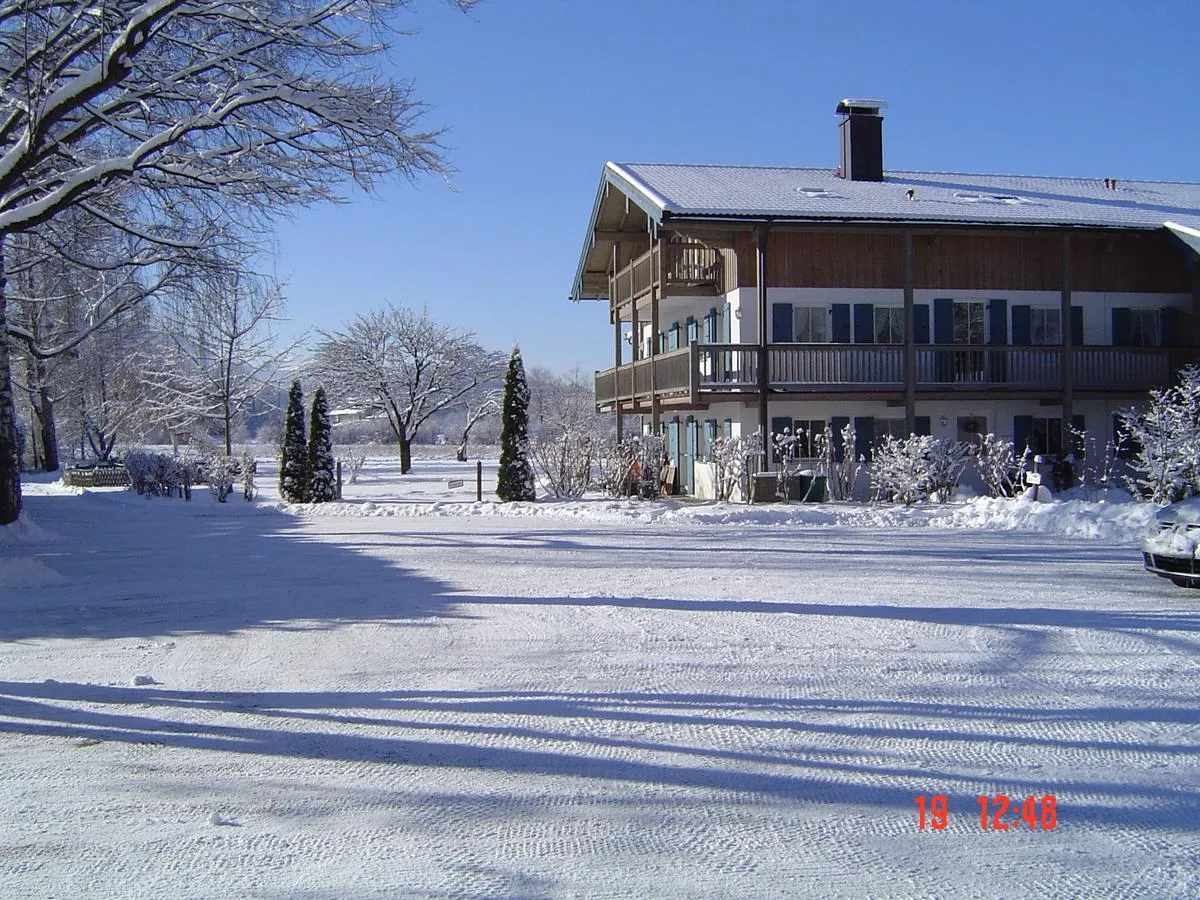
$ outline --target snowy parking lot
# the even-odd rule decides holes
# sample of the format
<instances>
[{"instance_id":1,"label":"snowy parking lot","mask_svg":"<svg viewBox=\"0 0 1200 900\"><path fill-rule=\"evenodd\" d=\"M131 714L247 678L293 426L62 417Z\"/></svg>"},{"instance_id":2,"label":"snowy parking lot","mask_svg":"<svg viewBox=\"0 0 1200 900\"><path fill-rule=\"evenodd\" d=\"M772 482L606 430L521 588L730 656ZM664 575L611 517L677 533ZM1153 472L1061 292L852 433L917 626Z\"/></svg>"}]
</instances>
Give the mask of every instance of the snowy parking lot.
<instances>
[{"instance_id":1,"label":"snowy parking lot","mask_svg":"<svg viewBox=\"0 0 1200 900\"><path fill-rule=\"evenodd\" d=\"M1131 529L1145 509L1077 511L1100 538L1000 529L966 508L938 514L786 507L752 515L743 508L597 500L513 508L473 503L472 465L420 463L401 489L385 467L369 468L344 502L316 510L260 503L146 500L122 492L30 486L27 521L0 549L0 896L251 897L718 896L1194 897L1200 894L1200 595L1143 573ZM946 828L920 827L918 797L946 797ZM1018 807L1036 797L1035 829Z\"/></svg>"}]
</instances>

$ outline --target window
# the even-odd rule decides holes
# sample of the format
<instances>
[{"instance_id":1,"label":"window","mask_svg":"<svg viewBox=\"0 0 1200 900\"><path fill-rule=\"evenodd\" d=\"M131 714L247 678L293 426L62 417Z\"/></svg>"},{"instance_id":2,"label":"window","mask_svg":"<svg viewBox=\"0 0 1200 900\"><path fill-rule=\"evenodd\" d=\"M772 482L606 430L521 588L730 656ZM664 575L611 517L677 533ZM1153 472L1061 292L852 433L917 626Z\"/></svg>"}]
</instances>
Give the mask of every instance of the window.
<instances>
[{"instance_id":1,"label":"window","mask_svg":"<svg viewBox=\"0 0 1200 900\"><path fill-rule=\"evenodd\" d=\"M801 307L794 308L794 341L800 343L827 343L829 339L828 318L828 309L824 307Z\"/></svg>"},{"instance_id":2,"label":"window","mask_svg":"<svg viewBox=\"0 0 1200 900\"><path fill-rule=\"evenodd\" d=\"M874 424L873 446L879 444L888 436L898 440L906 439L909 435L905 427L905 422L904 418L896 419L886 419L875 417Z\"/></svg>"},{"instance_id":3,"label":"window","mask_svg":"<svg viewBox=\"0 0 1200 900\"><path fill-rule=\"evenodd\" d=\"M1031 308L1030 313L1030 340L1033 345L1057 345L1062 343L1060 310L1049 308Z\"/></svg>"},{"instance_id":4,"label":"window","mask_svg":"<svg viewBox=\"0 0 1200 900\"><path fill-rule=\"evenodd\" d=\"M1152 309L1136 309L1130 309L1130 333L1129 346L1137 346L1152 347L1158 345L1158 310Z\"/></svg>"},{"instance_id":5,"label":"window","mask_svg":"<svg viewBox=\"0 0 1200 900\"><path fill-rule=\"evenodd\" d=\"M1063 452L1062 437L1062 418L1033 417L1029 445L1034 454L1051 455L1059 455Z\"/></svg>"},{"instance_id":6,"label":"window","mask_svg":"<svg viewBox=\"0 0 1200 900\"><path fill-rule=\"evenodd\" d=\"M875 342L882 344L899 344L904 342L904 309L899 307L894 308L875 306L874 311L874 326Z\"/></svg>"},{"instance_id":7,"label":"window","mask_svg":"<svg viewBox=\"0 0 1200 900\"><path fill-rule=\"evenodd\" d=\"M826 425L825 420L807 420L795 419L793 423L793 433L797 441L797 458L812 458L816 456L819 442L824 436Z\"/></svg>"},{"instance_id":8,"label":"window","mask_svg":"<svg viewBox=\"0 0 1200 900\"><path fill-rule=\"evenodd\" d=\"M953 344L985 344L985 305L983 301L955 301L953 307Z\"/></svg>"}]
</instances>

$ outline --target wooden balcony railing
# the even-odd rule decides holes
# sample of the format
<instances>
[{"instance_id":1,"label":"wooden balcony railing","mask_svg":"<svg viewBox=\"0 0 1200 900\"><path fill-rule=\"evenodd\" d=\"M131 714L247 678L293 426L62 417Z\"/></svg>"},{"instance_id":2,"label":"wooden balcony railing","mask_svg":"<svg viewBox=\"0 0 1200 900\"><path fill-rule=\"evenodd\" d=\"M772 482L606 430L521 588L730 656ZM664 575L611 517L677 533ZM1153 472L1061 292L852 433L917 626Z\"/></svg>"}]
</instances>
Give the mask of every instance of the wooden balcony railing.
<instances>
[{"instance_id":1,"label":"wooden balcony railing","mask_svg":"<svg viewBox=\"0 0 1200 900\"><path fill-rule=\"evenodd\" d=\"M610 280L610 302L614 308L640 298L657 286L664 295L669 294L672 290L710 288L715 292L724 288L724 264L720 251L699 244L655 242L651 248L615 274Z\"/></svg>"},{"instance_id":2,"label":"wooden balcony railing","mask_svg":"<svg viewBox=\"0 0 1200 900\"><path fill-rule=\"evenodd\" d=\"M698 344L595 374L596 402L600 405L651 398L650 369L654 366L654 393L661 398L686 397L692 402L713 401L721 394L757 392L759 349L755 344ZM923 345L915 348L918 390L958 390L962 389L1058 391L1063 387L1063 349L1055 346L953 346ZM768 348L771 391L790 393L852 391L902 391L905 381L904 347L897 345L813 344L772 344ZM1176 371L1200 356L1196 349L1089 347L1073 350L1073 388L1078 391L1138 392L1174 381Z\"/></svg>"}]
</instances>

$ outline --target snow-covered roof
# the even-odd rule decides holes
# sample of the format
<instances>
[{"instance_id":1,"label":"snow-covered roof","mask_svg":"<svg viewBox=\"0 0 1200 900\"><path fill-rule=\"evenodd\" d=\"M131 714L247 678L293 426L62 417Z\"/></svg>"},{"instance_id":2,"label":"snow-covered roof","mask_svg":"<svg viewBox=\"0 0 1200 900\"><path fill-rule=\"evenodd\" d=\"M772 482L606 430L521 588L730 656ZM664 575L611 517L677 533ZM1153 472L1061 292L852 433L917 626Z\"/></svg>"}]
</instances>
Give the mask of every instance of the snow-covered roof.
<instances>
[{"instance_id":1,"label":"snow-covered roof","mask_svg":"<svg viewBox=\"0 0 1200 900\"><path fill-rule=\"evenodd\" d=\"M846 180L833 169L606 162L571 295L577 300L600 289L607 258L602 231L611 231L611 222L601 222L605 214L621 219L619 209L606 200L612 187L645 213L646 227L681 226L700 220L933 225L939 224L1022 227L1075 227L1158 230L1168 222L1200 231L1200 183L1099 179L1095 178L888 171L880 182Z\"/></svg>"},{"instance_id":2,"label":"snow-covered roof","mask_svg":"<svg viewBox=\"0 0 1200 900\"><path fill-rule=\"evenodd\" d=\"M605 168L658 209L657 222L665 218L704 216L751 218L777 217L810 220L848 220L1085 226L1123 228L1161 228L1167 219L1192 227L1200 227L1200 183L1137 181L1110 181L1108 187L1104 179L921 172L887 172L882 182L848 181L829 169L610 163Z\"/></svg>"}]
</instances>

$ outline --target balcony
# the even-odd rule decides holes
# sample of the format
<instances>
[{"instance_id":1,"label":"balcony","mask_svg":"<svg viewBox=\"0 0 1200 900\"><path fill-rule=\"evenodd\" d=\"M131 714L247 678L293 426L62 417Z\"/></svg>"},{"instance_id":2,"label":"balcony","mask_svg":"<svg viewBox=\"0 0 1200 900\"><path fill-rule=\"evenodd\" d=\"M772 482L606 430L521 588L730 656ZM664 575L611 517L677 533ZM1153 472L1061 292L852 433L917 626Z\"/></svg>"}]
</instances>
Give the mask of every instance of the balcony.
<instances>
[{"instance_id":1,"label":"balcony","mask_svg":"<svg viewBox=\"0 0 1200 900\"><path fill-rule=\"evenodd\" d=\"M655 287L659 288L660 296L670 294L715 294L724 290L724 263L720 251L697 244L655 242L650 250L635 259L610 279L610 304L615 309L646 295Z\"/></svg>"},{"instance_id":2,"label":"balcony","mask_svg":"<svg viewBox=\"0 0 1200 900\"><path fill-rule=\"evenodd\" d=\"M759 347L752 344L698 344L596 373L596 405L610 408L618 399L627 407L652 398L694 404L720 401L723 395L741 395L757 393ZM920 345L916 349L917 392L1053 392L1062 390L1064 353L1060 346L971 346ZM895 345L813 344L773 344L768 347L770 390L777 393L810 394L901 393L905 387L904 346ZM1173 381L1180 367L1197 360L1196 349L1084 347L1072 351L1073 389L1078 392L1138 393Z\"/></svg>"}]
</instances>

